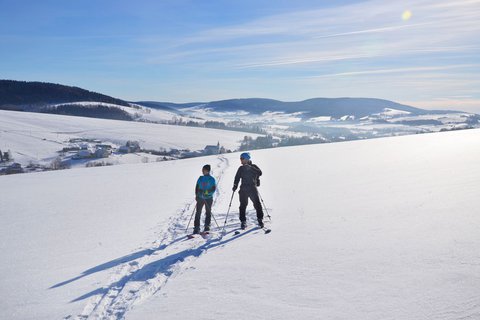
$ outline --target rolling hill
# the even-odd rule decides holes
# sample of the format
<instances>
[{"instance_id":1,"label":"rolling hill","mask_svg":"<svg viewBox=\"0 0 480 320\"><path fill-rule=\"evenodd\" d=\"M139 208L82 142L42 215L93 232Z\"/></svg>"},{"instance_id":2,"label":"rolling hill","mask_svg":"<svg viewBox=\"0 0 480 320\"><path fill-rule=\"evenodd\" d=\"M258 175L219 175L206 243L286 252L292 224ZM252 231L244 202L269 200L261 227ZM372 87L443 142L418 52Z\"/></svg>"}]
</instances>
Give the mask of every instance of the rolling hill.
<instances>
[{"instance_id":1,"label":"rolling hill","mask_svg":"<svg viewBox=\"0 0 480 320\"><path fill-rule=\"evenodd\" d=\"M76 87L50 83L40 82L34 82L7 80L0 80L0 109L12 109L24 111L37 111L39 107L52 104L57 104L82 101L101 102L115 104L128 107L131 105L128 102L102 94L90 91Z\"/></svg>"}]
</instances>

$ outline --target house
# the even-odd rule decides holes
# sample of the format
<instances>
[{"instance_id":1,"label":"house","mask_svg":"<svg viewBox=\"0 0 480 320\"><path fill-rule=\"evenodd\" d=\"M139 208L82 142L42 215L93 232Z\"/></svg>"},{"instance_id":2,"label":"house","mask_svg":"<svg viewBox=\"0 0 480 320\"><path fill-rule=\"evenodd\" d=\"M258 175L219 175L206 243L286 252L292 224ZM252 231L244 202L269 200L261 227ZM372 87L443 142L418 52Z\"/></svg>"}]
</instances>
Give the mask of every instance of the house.
<instances>
[{"instance_id":1,"label":"house","mask_svg":"<svg viewBox=\"0 0 480 320\"><path fill-rule=\"evenodd\" d=\"M87 149L86 150L82 149L83 150L79 150L73 157L73 159L85 159L92 158L93 154L93 152L91 150Z\"/></svg>"},{"instance_id":2,"label":"house","mask_svg":"<svg viewBox=\"0 0 480 320\"><path fill-rule=\"evenodd\" d=\"M5 169L4 168L4 173L7 174L12 174L23 173L24 171L24 170L21 165L22 164L17 163L13 163L13 164L9 166Z\"/></svg>"},{"instance_id":3,"label":"house","mask_svg":"<svg viewBox=\"0 0 480 320\"><path fill-rule=\"evenodd\" d=\"M106 148L97 148L95 151L94 156L97 158L108 158L112 151Z\"/></svg>"},{"instance_id":4,"label":"house","mask_svg":"<svg viewBox=\"0 0 480 320\"><path fill-rule=\"evenodd\" d=\"M125 146L122 146L117 150L121 153L133 153L141 151L140 145L138 141L132 141L128 140Z\"/></svg>"},{"instance_id":5,"label":"house","mask_svg":"<svg viewBox=\"0 0 480 320\"><path fill-rule=\"evenodd\" d=\"M87 143L83 143L79 144L80 151L81 150L88 150L90 147L91 146Z\"/></svg>"},{"instance_id":6,"label":"house","mask_svg":"<svg viewBox=\"0 0 480 320\"><path fill-rule=\"evenodd\" d=\"M0 162L9 162L11 159L9 150L8 152L3 152L3 154L0 150L0 157L1 161Z\"/></svg>"},{"instance_id":7,"label":"house","mask_svg":"<svg viewBox=\"0 0 480 320\"><path fill-rule=\"evenodd\" d=\"M218 141L217 145L207 145L204 149L203 153L206 155L210 155L219 154L220 152L220 144Z\"/></svg>"},{"instance_id":8,"label":"house","mask_svg":"<svg viewBox=\"0 0 480 320\"><path fill-rule=\"evenodd\" d=\"M62 152L66 152L79 151L80 149L80 147L78 146L70 146L68 147L64 147L62 150Z\"/></svg>"},{"instance_id":9,"label":"house","mask_svg":"<svg viewBox=\"0 0 480 320\"><path fill-rule=\"evenodd\" d=\"M96 146L97 150L99 148L105 149L111 152L113 148L112 145L106 144L97 144Z\"/></svg>"},{"instance_id":10,"label":"house","mask_svg":"<svg viewBox=\"0 0 480 320\"><path fill-rule=\"evenodd\" d=\"M127 141L126 146L129 147L131 153L136 152L142 151L141 150L140 145L138 141Z\"/></svg>"},{"instance_id":11,"label":"house","mask_svg":"<svg viewBox=\"0 0 480 320\"><path fill-rule=\"evenodd\" d=\"M118 152L123 153L129 153L130 151L129 147L125 146L120 146L118 150Z\"/></svg>"}]
</instances>

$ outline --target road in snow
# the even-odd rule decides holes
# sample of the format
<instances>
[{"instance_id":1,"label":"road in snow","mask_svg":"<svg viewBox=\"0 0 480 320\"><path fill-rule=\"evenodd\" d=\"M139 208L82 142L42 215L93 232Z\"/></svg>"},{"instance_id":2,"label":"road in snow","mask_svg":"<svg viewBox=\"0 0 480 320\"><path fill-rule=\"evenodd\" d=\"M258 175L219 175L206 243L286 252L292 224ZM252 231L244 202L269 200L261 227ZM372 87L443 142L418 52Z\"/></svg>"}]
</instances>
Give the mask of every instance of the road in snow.
<instances>
[{"instance_id":1,"label":"road in snow","mask_svg":"<svg viewBox=\"0 0 480 320\"><path fill-rule=\"evenodd\" d=\"M480 129L455 132L266 150L252 152L253 159L263 170L261 193L273 218L271 234L265 235L255 229L238 237L232 235L238 211L238 198L234 198L226 236L220 238L185 240L184 231L192 209L194 184L203 164L210 162L220 183L214 211L218 223L223 224L231 194L231 186L238 163L238 154L159 163L9 176L0 178L1 248L4 263L0 265L0 318L11 319L123 319L247 319L476 319L480 317L480 272L479 193Z\"/></svg>"}]
</instances>

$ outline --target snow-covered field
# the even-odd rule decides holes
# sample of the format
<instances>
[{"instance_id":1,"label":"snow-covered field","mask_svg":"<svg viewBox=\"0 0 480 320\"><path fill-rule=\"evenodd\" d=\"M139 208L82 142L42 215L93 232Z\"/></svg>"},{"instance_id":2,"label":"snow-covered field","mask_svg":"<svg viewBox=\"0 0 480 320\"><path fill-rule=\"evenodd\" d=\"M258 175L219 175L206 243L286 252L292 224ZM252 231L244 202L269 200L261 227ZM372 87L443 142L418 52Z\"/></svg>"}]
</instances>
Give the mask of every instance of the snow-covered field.
<instances>
[{"instance_id":1,"label":"snow-covered field","mask_svg":"<svg viewBox=\"0 0 480 320\"><path fill-rule=\"evenodd\" d=\"M194 185L204 163L212 164L213 174L220 182L213 212L219 224L223 224L230 200L233 177L239 164L238 154L157 163L5 176L0 178L0 226L2 261L0 265L0 319L334 319L406 319L480 319L480 217L478 213L480 205L480 130L471 130L360 141L265 150L252 152L253 161L264 170L260 192L274 220L269 225L273 230L268 236L255 229L235 237L232 232L237 226L238 200L235 196L224 238L217 233L210 239L185 240L185 229L192 211Z\"/></svg>"},{"instance_id":2,"label":"snow-covered field","mask_svg":"<svg viewBox=\"0 0 480 320\"><path fill-rule=\"evenodd\" d=\"M157 150L161 148L167 149L180 149L203 150L206 145L214 145L218 142L227 149L236 150L246 133L221 130L146 123L67 116L35 113L7 111L0 110L0 150L4 151L11 150L15 161L25 165L32 161L47 164L57 157L59 151L68 146L70 139L79 138L98 139L105 143L123 145L129 140L139 141L142 148ZM135 159L116 159L121 163L135 162ZM136 162L141 162L140 156ZM253 133L249 136L258 136Z\"/></svg>"},{"instance_id":3,"label":"snow-covered field","mask_svg":"<svg viewBox=\"0 0 480 320\"><path fill-rule=\"evenodd\" d=\"M131 102L131 107L126 107L121 105L108 103L100 102L78 101L80 102L75 102L55 104L50 105L47 109L50 108L54 109L60 106L77 106L89 108L90 107L94 108L98 106L101 106L109 108L115 108L123 111L127 113L132 119L152 121L153 122L167 122L172 121L172 119L180 116L176 113L165 110L159 110L143 106ZM186 121L190 120L190 118L183 116L185 117L181 117Z\"/></svg>"},{"instance_id":4,"label":"snow-covered field","mask_svg":"<svg viewBox=\"0 0 480 320\"><path fill-rule=\"evenodd\" d=\"M337 118L326 116L310 117L304 112L296 112L292 113L267 111L260 114L253 114L246 112L221 112L212 110L202 105L180 109L183 114L193 119L202 119L221 122L238 121L253 126L258 126L274 136L290 136L294 137L314 135L322 135L328 141L337 141L338 136L350 135L359 138L383 137L397 135L403 135L419 133L436 132L447 130L462 129L479 126L477 115L461 112L448 112L440 114L435 113L416 115L409 112L386 107L379 113L375 113L358 119L353 114L347 114Z\"/></svg>"}]
</instances>

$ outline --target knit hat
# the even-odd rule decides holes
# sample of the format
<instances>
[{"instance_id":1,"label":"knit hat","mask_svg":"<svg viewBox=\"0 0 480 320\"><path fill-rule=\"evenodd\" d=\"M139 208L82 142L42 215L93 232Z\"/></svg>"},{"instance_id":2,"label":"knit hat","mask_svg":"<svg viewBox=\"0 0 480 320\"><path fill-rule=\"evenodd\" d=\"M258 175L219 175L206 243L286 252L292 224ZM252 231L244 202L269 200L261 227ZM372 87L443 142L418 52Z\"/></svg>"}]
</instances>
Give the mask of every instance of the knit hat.
<instances>
[{"instance_id":1,"label":"knit hat","mask_svg":"<svg viewBox=\"0 0 480 320\"><path fill-rule=\"evenodd\" d=\"M240 156L240 159L250 160L251 158L250 153L246 152L244 154L243 152Z\"/></svg>"},{"instance_id":2,"label":"knit hat","mask_svg":"<svg viewBox=\"0 0 480 320\"><path fill-rule=\"evenodd\" d=\"M207 164L203 166L202 171L205 170L209 172L211 171L211 166L208 164Z\"/></svg>"}]
</instances>

